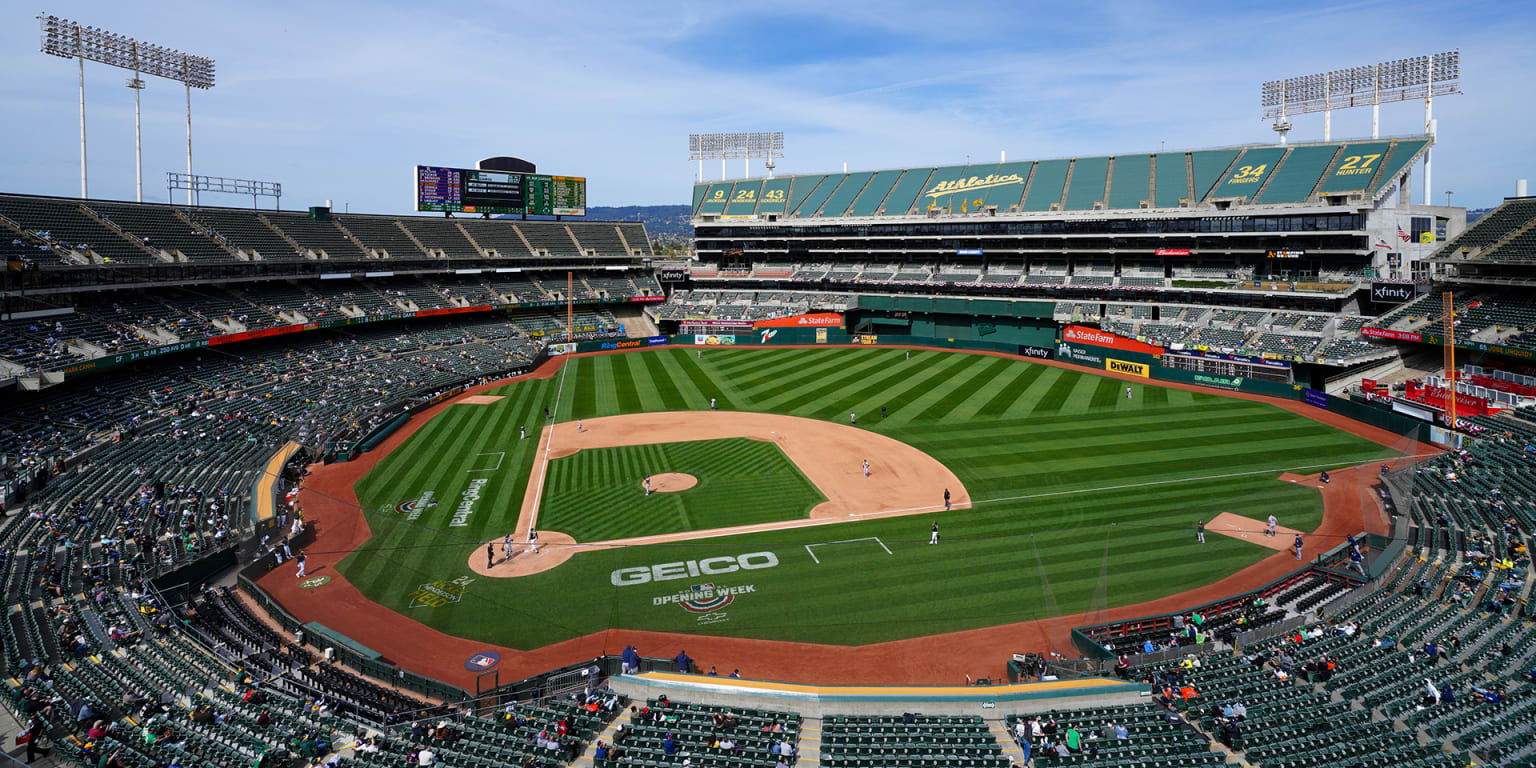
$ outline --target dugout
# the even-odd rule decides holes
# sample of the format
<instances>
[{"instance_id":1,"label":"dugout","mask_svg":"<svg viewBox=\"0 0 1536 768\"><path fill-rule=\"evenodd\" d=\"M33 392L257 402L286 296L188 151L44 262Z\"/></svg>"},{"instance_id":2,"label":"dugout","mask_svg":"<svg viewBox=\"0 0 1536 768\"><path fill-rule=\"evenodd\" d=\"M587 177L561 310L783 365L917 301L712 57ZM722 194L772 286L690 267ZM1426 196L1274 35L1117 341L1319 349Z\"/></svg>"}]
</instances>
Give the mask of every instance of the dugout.
<instances>
[{"instance_id":1,"label":"dugout","mask_svg":"<svg viewBox=\"0 0 1536 768\"><path fill-rule=\"evenodd\" d=\"M861 296L857 309L847 312L847 323L850 333L913 337L960 341L974 341L1013 346L1021 345L1047 347L1055 343L1057 326L1052 319L1054 304L1050 302L976 298L882 296Z\"/></svg>"}]
</instances>

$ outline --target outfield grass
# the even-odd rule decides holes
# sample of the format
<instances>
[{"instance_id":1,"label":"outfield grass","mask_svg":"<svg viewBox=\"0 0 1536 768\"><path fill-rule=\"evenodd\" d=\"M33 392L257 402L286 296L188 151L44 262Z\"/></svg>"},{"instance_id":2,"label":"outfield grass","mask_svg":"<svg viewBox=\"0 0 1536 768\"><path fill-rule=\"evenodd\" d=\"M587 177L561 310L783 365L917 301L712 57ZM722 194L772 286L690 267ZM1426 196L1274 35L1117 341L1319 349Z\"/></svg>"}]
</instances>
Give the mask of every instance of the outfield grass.
<instances>
[{"instance_id":1,"label":"outfield grass","mask_svg":"<svg viewBox=\"0 0 1536 768\"><path fill-rule=\"evenodd\" d=\"M1256 544L1213 534L1197 545L1193 525L1225 510L1261 519L1274 512L1283 525L1309 531L1321 518L1317 491L1277 480L1286 469L1306 473L1386 458L1399 453L1267 404L1144 384L1129 384L1081 371L973 354L891 349L707 349L699 360L693 348L664 349L572 359L555 379L504 386L505 399L491 405L450 407L371 471L357 486L375 536L341 565L346 576L371 598L449 633L529 649L612 626L844 644L858 644L1110 608L1211 583L1272 553ZM907 442L951 467L978 503L971 510L579 554L563 566L535 576L505 580L475 577L464 562L481 542L502 536L515 523L536 441L517 439L517 424L539 427L547 404L561 421L637 412L707 408L713 396L719 409L781 413L846 423L849 411L859 412L859 426ZM756 552L771 552L775 566L658 583L615 585L614 570ZM658 598L712 581L718 586L749 586L713 624ZM560 511L589 538L616 538L632 523L622 500L587 513ZM459 605L408 610L410 591L423 583L465 576L476 579ZM391 509L429 489L441 502L412 522ZM470 479L483 479L482 491L463 527L450 524ZM506 453L498 471L467 473L490 450ZM929 524L937 520L944 538L939 546L927 546Z\"/></svg>"},{"instance_id":2,"label":"outfield grass","mask_svg":"<svg viewBox=\"0 0 1536 768\"><path fill-rule=\"evenodd\" d=\"M814 506L827 500L775 444L746 438L738 438L585 449L573 455L550 461L539 517L539 529L565 532L581 542L597 541L746 525L807 517ZM683 491L643 495L642 478L666 472L688 473L698 480L697 486Z\"/></svg>"}]
</instances>

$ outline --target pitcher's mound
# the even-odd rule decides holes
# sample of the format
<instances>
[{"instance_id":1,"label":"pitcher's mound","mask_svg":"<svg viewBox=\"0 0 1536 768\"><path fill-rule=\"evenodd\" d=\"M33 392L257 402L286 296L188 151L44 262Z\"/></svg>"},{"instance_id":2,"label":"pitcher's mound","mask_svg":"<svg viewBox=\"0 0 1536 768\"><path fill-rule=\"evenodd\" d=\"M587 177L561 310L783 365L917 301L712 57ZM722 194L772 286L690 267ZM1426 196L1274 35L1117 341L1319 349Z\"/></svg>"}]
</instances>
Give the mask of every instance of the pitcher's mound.
<instances>
[{"instance_id":1,"label":"pitcher's mound","mask_svg":"<svg viewBox=\"0 0 1536 768\"><path fill-rule=\"evenodd\" d=\"M691 475L683 473L662 473L650 476L650 488L652 492L679 492L696 486L698 482L697 478ZM644 489L644 479L640 486Z\"/></svg>"},{"instance_id":2,"label":"pitcher's mound","mask_svg":"<svg viewBox=\"0 0 1536 768\"><path fill-rule=\"evenodd\" d=\"M576 553L578 546L574 539L566 534L554 531L539 531L538 551L534 552L525 540L515 540L510 559L506 555L502 538L494 539L477 548L470 557L468 563L472 570L481 576L496 577L514 577L528 575L552 569L565 562ZM486 557L486 545L490 547L490 562Z\"/></svg>"},{"instance_id":3,"label":"pitcher's mound","mask_svg":"<svg viewBox=\"0 0 1536 768\"><path fill-rule=\"evenodd\" d=\"M1296 534L1300 532L1295 529L1277 525L1276 535L1272 536L1263 535L1267 525L1267 520L1263 521L1227 512L1222 512L1206 524L1207 532L1225 535L1241 539L1276 550L1285 551L1291 547Z\"/></svg>"}]
</instances>

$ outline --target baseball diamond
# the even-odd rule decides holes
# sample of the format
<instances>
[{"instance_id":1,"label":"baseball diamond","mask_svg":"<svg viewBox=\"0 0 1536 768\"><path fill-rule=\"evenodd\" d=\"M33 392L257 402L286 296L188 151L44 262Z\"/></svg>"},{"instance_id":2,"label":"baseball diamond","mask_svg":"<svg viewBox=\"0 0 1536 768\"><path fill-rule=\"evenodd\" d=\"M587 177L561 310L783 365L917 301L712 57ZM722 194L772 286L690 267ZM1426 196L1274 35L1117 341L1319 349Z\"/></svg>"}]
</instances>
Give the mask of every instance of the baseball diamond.
<instances>
[{"instance_id":1,"label":"baseball diamond","mask_svg":"<svg viewBox=\"0 0 1536 768\"><path fill-rule=\"evenodd\" d=\"M1225 511L1260 519L1274 512L1291 528L1310 532L1322 519L1317 490L1279 480L1282 472L1314 473L1399 456L1399 452L1266 403L1004 357L931 350L871 349L712 349L701 358L690 349L660 349L560 358L555 369L491 389L502 400L472 407L447 405L383 458L356 486L371 536L339 564L338 572L370 599L448 634L525 651L615 628L843 645L859 645L1107 609L1214 582L1266 558L1272 550L1236 537L1216 536L1203 545L1180 533ZM885 453L822 456L807 463L766 443L711 430L710 419L737 416L787 425L803 419L892 445ZM928 458L955 479L904 489L885 510L848 501L832 520L808 514L818 490L831 499L842 491L803 480L835 469L853 489L898 484L884 469L897 447ZM725 617L701 624L696 615L655 598L704 582L735 593ZM682 467L701 478L700 487L666 499L638 490L645 473ZM516 578L485 578L483 546L517 532ZM419 584L472 578L459 601L427 609L409 607ZM536 506L541 552L526 551L520 518L546 463L550 474ZM442 502L411 521L388 509L429 492ZM506 452L500 470L468 474L465 468L486 451ZM883 545L809 551L805 545L869 537ZM753 552L773 559L770 567L720 566ZM942 523L942 545L925 547L931 522ZM972 503L943 510L945 487ZM540 428L540 440L518 440L521 425ZM599 446L606 429L614 447L578 447L578 439ZM848 412L880 414L887 415L845 423ZM643 428L622 429L629 418L644 418ZM719 410L694 413L714 397ZM554 426L541 422L547 404Z\"/></svg>"}]
</instances>

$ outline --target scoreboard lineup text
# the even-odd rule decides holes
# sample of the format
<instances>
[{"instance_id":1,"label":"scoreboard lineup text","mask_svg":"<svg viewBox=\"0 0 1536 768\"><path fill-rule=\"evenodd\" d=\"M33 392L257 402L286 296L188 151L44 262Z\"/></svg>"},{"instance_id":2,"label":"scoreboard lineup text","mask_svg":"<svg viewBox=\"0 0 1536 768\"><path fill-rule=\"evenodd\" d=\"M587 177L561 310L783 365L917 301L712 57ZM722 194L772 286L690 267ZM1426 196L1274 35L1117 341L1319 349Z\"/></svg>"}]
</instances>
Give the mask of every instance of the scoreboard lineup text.
<instances>
[{"instance_id":1,"label":"scoreboard lineup text","mask_svg":"<svg viewBox=\"0 0 1536 768\"><path fill-rule=\"evenodd\" d=\"M415 183L418 211L465 213L561 216L586 216L586 178L417 165Z\"/></svg>"}]
</instances>

